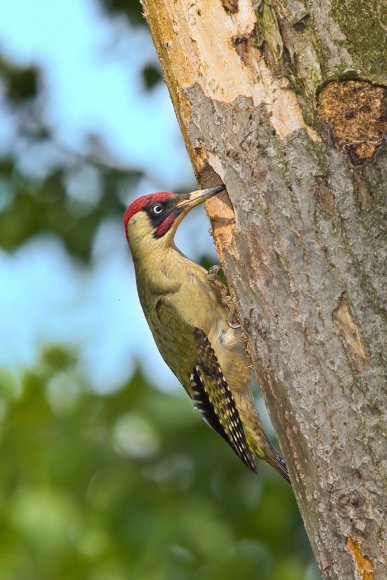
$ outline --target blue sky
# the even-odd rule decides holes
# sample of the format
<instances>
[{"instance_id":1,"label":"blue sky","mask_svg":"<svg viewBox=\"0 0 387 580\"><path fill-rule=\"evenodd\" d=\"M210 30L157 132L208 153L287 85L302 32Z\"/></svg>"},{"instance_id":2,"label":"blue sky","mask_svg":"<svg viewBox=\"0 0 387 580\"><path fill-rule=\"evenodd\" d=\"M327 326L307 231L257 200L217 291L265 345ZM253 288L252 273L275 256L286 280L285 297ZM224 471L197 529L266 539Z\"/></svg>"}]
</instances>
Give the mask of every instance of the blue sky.
<instances>
[{"instance_id":1,"label":"blue sky","mask_svg":"<svg viewBox=\"0 0 387 580\"><path fill-rule=\"evenodd\" d=\"M45 119L53 129L57 141L64 149L82 154L88 134L93 133L102 137L110 159L117 164L144 170L146 175L136 191L127 192L127 201L141 194L161 190L175 190L180 186L195 188L194 178L166 87L160 83L152 92L144 92L140 72L145 64L158 62L147 29L132 29L124 19L108 20L93 0L67 0L63 2L48 0L13 0L0 4L0 53L21 65L38 64L43 70L44 88L42 105ZM75 348L79 354L79 373L86 376L96 390L104 392L119 386L133 373L135 362L139 361L151 380L163 388L172 388L177 384L158 353L142 315L136 292L132 265L120 220L110 220L102 223L95 237L90 267L81 266L68 255L60 239L44 234L31 239L10 254L0 250L0 366L18 375L22 369L32 366L45 345L56 343ZM208 232L209 224L202 208L197 208L183 225L177 236L177 243L192 259L212 251L216 263L216 255ZM31 174L44 172L42 151L24 151L15 141L15 119L3 108L0 89L0 114L3 120L0 130L0 153L16 150L22 167ZM92 175L86 176L86 182L93 184Z\"/></svg>"}]
</instances>

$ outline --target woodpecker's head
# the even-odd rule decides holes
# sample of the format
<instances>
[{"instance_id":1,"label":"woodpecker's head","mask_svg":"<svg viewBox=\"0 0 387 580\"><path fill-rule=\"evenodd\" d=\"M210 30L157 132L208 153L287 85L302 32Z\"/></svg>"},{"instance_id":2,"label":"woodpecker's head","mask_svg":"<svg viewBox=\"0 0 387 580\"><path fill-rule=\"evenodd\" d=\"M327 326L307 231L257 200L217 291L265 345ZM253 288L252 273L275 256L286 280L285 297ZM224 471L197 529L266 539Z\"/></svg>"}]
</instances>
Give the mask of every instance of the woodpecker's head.
<instances>
[{"instance_id":1,"label":"woodpecker's head","mask_svg":"<svg viewBox=\"0 0 387 580\"><path fill-rule=\"evenodd\" d=\"M124 214L124 228L132 253L136 253L142 249L149 249L171 244L178 225L189 211L194 207L202 203L214 195L225 189L223 185L219 185L207 189L195 191L189 194L175 194L167 192L161 192L143 196L134 201L126 210Z\"/></svg>"}]
</instances>

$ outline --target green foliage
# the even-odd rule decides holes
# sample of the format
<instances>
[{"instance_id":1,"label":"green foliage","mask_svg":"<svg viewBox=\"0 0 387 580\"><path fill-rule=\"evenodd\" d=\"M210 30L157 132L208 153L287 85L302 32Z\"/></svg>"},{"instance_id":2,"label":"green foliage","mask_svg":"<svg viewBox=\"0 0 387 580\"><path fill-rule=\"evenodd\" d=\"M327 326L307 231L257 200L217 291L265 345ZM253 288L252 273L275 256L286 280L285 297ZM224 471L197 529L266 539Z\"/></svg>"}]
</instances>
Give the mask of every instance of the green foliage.
<instances>
[{"instance_id":1,"label":"green foliage","mask_svg":"<svg viewBox=\"0 0 387 580\"><path fill-rule=\"evenodd\" d=\"M152 65L148 65L143 69L142 73L144 84L147 90L151 89L159 83L162 79L161 73L159 69Z\"/></svg>"},{"instance_id":2,"label":"green foliage","mask_svg":"<svg viewBox=\"0 0 387 580\"><path fill-rule=\"evenodd\" d=\"M22 142L24 151L35 151L38 165L36 175L32 176L20 168L20 160L13 152L0 159L0 246L11 251L34 235L47 232L59 235L70 253L86 261L90 256L91 245L96 230L103 219L113 216L121 218L124 206L121 196L135 186L143 174L141 170L112 167L107 164L103 146L95 136L90 136L88 150L83 157L69 151L62 150L42 118L42 112L36 101L41 83L38 69L24 69L0 58L0 80L6 88L5 94L8 106L21 121L16 139ZM70 181L76 182L85 168L94 174L98 187L91 181L90 190L84 189L82 197L71 194ZM45 166L43 159L49 150L58 157L57 163Z\"/></svg>"},{"instance_id":3,"label":"green foliage","mask_svg":"<svg viewBox=\"0 0 387 580\"><path fill-rule=\"evenodd\" d=\"M128 19L133 26L138 26L145 25L145 20L143 16L141 3L137 0L99 0L102 5L106 8L106 10L114 14L115 13L124 14Z\"/></svg>"},{"instance_id":4,"label":"green foliage","mask_svg":"<svg viewBox=\"0 0 387 580\"><path fill-rule=\"evenodd\" d=\"M376 83L382 83L385 79L385 56L387 48L386 23L386 5L381 1L372 5L366 0L333 0L331 7L333 16L346 36L349 51L357 68L357 78L362 77L371 79Z\"/></svg>"},{"instance_id":5,"label":"green foliage","mask_svg":"<svg viewBox=\"0 0 387 580\"><path fill-rule=\"evenodd\" d=\"M46 352L35 369L25 373L20 386L6 373L0 374L0 391L4 404L1 433L0 552L0 577L5 579L116 580L131 578L142 580L227 579L300 580L311 557L291 489L280 477L261 466L259 478L249 472L222 441L201 420L183 394L166 394L152 388L138 372L122 390L107 396L92 394L76 372L74 356L54 347Z\"/></svg>"},{"instance_id":6,"label":"green foliage","mask_svg":"<svg viewBox=\"0 0 387 580\"><path fill-rule=\"evenodd\" d=\"M77 168L78 163L54 172L41 181L31 181L19 173L10 160L6 159L0 165L0 177L4 175L4 188L3 195L8 197L0 214L0 246L8 250L13 249L31 237L41 232L48 232L58 235L65 244L69 252L85 260L89 258L94 233L102 220L110 216L122 216L123 206L119 196L121 185L129 190L141 176L141 172L110 169L94 163L94 167L98 172L102 189L101 197L96 204L91 200L79 200L69 197L66 190L66 175ZM13 167L10 175L9 167ZM78 227L81 219L82 227Z\"/></svg>"},{"instance_id":7,"label":"green foliage","mask_svg":"<svg viewBox=\"0 0 387 580\"><path fill-rule=\"evenodd\" d=\"M12 101L18 103L34 98L38 94L39 74L37 69L33 67L29 67L25 69L13 66L0 56L0 75L3 80L5 80L6 91L5 92L7 97Z\"/></svg>"}]
</instances>

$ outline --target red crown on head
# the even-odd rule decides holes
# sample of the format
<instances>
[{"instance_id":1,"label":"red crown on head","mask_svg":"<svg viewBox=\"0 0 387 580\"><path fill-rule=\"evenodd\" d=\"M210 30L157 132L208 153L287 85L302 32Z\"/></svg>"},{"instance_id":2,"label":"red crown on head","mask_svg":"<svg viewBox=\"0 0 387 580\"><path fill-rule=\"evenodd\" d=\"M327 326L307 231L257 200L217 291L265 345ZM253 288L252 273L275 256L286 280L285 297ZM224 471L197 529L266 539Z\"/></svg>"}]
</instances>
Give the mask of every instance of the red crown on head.
<instances>
[{"instance_id":1,"label":"red crown on head","mask_svg":"<svg viewBox=\"0 0 387 580\"><path fill-rule=\"evenodd\" d=\"M160 201L173 196L173 194L169 192L157 192L157 193L146 195L141 197L137 199L128 206L124 214L123 220L125 229L126 232L128 223L132 216L141 211L151 202Z\"/></svg>"}]
</instances>

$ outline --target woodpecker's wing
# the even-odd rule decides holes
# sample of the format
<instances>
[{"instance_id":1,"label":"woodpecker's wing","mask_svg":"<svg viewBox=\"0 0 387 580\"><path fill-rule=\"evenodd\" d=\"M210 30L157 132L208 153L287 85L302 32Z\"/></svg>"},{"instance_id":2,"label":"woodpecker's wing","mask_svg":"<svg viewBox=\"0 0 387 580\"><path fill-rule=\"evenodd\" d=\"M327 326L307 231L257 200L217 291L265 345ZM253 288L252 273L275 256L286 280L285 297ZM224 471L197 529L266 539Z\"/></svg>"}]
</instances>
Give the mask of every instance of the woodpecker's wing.
<instances>
[{"instance_id":1,"label":"woodpecker's wing","mask_svg":"<svg viewBox=\"0 0 387 580\"><path fill-rule=\"evenodd\" d=\"M248 468L256 473L256 464L247 442L242 422L231 391L222 372L216 355L205 333L200 328L194 328L193 333L198 350L198 359L191 375L191 383L193 391L195 404L208 424L225 439Z\"/></svg>"},{"instance_id":2,"label":"woodpecker's wing","mask_svg":"<svg viewBox=\"0 0 387 580\"><path fill-rule=\"evenodd\" d=\"M148 322L160 353L169 367L176 376L192 399L192 392L189 377L196 363L197 357L197 349L193 335L193 328L180 315L170 299L166 297L161 297L157 302L153 311L148 319Z\"/></svg>"},{"instance_id":3,"label":"woodpecker's wing","mask_svg":"<svg viewBox=\"0 0 387 580\"><path fill-rule=\"evenodd\" d=\"M204 331L192 326L182 319L174 305L166 298L161 298L157 303L154 313L149 323L157 345L161 354L168 365L177 377L193 400L195 406L209 425L226 440L231 447L249 469L256 472L256 464L247 442L242 422L231 391L221 371L217 357Z\"/></svg>"}]
</instances>

